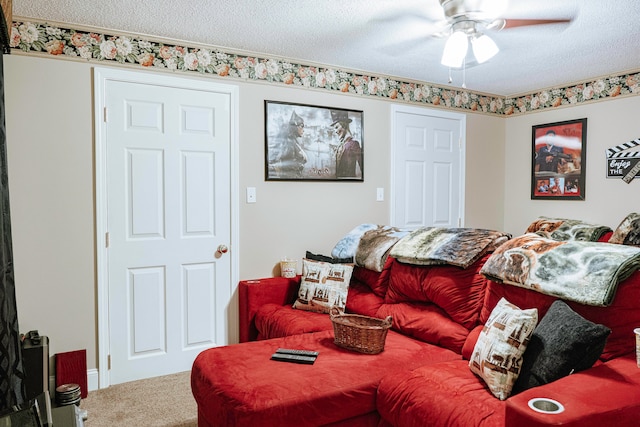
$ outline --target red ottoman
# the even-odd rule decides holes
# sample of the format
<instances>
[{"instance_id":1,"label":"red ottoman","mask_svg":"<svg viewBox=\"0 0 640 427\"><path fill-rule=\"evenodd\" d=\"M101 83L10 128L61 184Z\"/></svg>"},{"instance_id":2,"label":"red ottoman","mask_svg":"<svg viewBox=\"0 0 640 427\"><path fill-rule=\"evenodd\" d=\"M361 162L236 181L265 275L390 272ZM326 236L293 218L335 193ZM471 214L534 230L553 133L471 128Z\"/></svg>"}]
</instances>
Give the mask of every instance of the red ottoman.
<instances>
[{"instance_id":1,"label":"red ottoman","mask_svg":"<svg viewBox=\"0 0 640 427\"><path fill-rule=\"evenodd\" d=\"M376 426L379 419L376 409L376 389L382 377L435 362L461 359L461 356L449 350L415 340L392 331L388 332L384 351L377 355L367 355L349 351L336 346L333 341L333 330L261 341L250 342L214 348L202 352L195 360L191 375L192 391L198 406L198 427L244 426L281 427L286 425L307 426L329 425ZM269 360L271 356L278 348L301 349L318 351L319 355L313 366Z\"/></svg>"}]
</instances>

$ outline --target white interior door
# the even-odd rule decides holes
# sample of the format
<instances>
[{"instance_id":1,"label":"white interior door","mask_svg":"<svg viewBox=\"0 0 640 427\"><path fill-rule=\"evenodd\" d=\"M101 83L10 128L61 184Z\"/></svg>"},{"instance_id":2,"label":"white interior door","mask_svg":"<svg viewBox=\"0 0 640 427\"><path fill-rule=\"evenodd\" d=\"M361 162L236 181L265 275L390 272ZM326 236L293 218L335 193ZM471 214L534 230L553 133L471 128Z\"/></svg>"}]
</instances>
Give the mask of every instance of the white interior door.
<instances>
[{"instance_id":1,"label":"white interior door","mask_svg":"<svg viewBox=\"0 0 640 427\"><path fill-rule=\"evenodd\" d=\"M464 147L465 119L464 115L406 106L393 106L392 111L392 164L391 219L392 225L403 228L415 228L427 226L448 227L463 227L464 197Z\"/></svg>"},{"instance_id":2,"label":"white interior door","mask_svg":"<svg viewBox=\"0 0 640 427\"><path fill-rule=\"evenodd\" d=\"M227 309L231 296L231 258L226 249L231 241L230 155L231 113L229 93L173 86L169 83L154 84L152 79L144 83L112 79L104 83L104 106L106 197L106 245L108 293L109 383L113 384L189 370L196 355L205 348L228 343Z\"/></svg>"}]
</instances>

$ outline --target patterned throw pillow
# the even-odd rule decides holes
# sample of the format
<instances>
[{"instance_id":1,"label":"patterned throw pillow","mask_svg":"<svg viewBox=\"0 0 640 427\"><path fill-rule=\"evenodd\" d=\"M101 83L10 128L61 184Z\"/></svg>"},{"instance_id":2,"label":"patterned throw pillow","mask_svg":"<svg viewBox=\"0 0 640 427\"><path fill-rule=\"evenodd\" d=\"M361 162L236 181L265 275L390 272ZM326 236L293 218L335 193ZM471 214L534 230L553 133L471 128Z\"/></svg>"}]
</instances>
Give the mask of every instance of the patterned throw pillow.
<instances>
[{"instance_id":1,"label":"patterned throw pillow","mask_svg":"<svg viewBox=\"0 0 640 427\"><path fill-rule=\"evenodd\" d=\"M624 219L616 229L609 240L609 243L620 244L635 246L640 246L640 213L631 213Z\"/></svg>"},{"instance_id":2,"label":"patterned throw pillow","mask_svg":"<svg viewBox=\"0 0 640 427\"><path fill-rule=\"evenodd\" d=\"M311 260L304 258L303 263L302 276L297 298L293 305L293 308L323 313L328 313L332 307L336 307L344 311L346 304L349 285L353 271L353 265L349 264L336 264Z\"/></svg>"},{"instance_id":3,"label":"patterned throw pillow","mask_svg":"<svg viewBox=\"0 0 640 427\"><path fill-rule=\"evenodd\" d=\"M521 370L522 358L538 320L538 313L536 308L523 310L502 298L495 307L484 326L475 345L469 364L471 371L481 377L485 382L494 396L502 400L508 399L511 392Z\"/></svg>"}]
</instances>

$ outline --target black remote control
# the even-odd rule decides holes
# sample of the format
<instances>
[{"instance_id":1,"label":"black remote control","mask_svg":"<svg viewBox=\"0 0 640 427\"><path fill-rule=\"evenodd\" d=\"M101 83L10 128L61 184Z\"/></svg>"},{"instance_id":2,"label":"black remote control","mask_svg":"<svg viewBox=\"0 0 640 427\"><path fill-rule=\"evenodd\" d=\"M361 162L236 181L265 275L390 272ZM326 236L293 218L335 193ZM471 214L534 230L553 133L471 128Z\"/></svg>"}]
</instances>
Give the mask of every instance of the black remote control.
<instances>
[{"instance_id":1,"label":"black remote control","mask_svg":"<svg viewBox=\"0 0 640 427\"><path fill-rule=\"evenodd\" d=\"M271 360L289 362L304 364L314 364L316 357L314 356L304 356L282 353L275 353L271 356Z\"/></svg>"},{"instance_id":2,"label":"black remote control","mask_svg":"<svg viewBox=\"0 0 640 427\"><path fill-rule=\"evenodd\" d=\"M278 348L275 353L285 354L289 354L303 356L317 357L319 353L317 351L313 351L296 349L292 349Z\"/></svg>"}]
</instances>

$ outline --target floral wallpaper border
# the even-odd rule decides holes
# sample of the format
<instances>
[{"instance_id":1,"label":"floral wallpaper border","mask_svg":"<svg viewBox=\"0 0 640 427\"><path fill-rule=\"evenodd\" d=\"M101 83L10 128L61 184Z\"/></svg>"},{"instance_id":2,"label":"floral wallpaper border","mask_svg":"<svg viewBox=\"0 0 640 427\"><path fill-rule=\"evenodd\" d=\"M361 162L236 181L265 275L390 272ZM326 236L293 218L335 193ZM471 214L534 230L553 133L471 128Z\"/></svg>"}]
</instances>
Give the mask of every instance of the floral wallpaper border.
<instances>
[{"instance_id":1,"label":"floral wallpaper border","mask_svg":"<svg viewBox=\"0 0 640 427\"><path fill-rule=\"evenodd\" d=\"M267 82L398 100L412 103L500 115L513 115L572 105L624 95L640 94L640 72L608 77L580 83L563 88L547 89L535 93L512 98L476 93L466 90L446 88L428 83L404 82L389 77L360 74L329 67L299 64L276 58L260 57L225 52L216 48L191 47L122 35L118 35L68 28L41 22L26 22L14 21L11 28L10 47L27 52L59 55L94 61L106 61L132 64L147 68L164 69Z\"/></svg>"}]
</instances>

